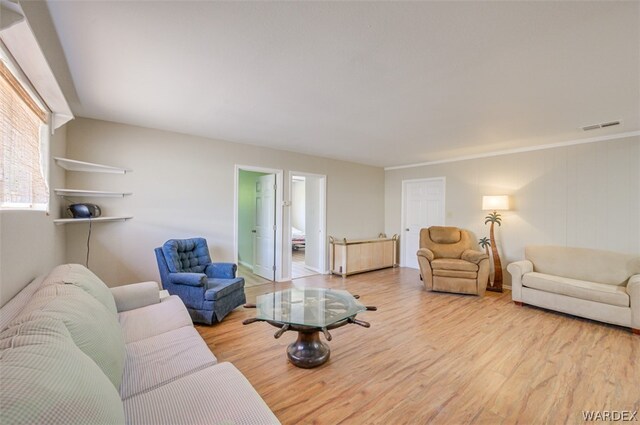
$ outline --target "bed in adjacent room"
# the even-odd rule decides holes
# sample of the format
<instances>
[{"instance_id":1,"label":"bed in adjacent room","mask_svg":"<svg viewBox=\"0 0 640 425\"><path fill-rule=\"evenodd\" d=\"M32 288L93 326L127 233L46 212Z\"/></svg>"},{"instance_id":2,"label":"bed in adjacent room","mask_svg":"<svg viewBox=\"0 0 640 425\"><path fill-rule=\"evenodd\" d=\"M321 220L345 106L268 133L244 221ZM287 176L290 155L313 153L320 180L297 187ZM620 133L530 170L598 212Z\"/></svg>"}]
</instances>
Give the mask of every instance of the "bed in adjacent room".
<instances>
[{"instance_id":1,"label":"bed in adjacent room","mask_svg":"<svg viewBox=\"0 0 640 425\"><path fill-rule=\"evenodd\" d=\"M299 229L292 227L292 249L295 250L300 250L305 248L305 233Z\"/></svg>"}]
</instances>

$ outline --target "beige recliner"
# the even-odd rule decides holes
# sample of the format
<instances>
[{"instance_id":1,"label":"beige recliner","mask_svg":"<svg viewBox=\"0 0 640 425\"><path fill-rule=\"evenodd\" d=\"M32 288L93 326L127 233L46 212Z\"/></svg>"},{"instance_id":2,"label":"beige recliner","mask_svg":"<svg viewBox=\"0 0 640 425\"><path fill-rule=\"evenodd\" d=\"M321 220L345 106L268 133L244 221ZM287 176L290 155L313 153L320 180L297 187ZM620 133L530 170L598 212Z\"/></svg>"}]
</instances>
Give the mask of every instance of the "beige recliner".
<instances>
[{"instance_id":1,"label":"beige recliner","mask_svg":"<svg viewBox=\"0 0 640 425\"><path fill-rule=\"evenodd\" d=\"M420 248L417 253L422 279L427 290L468 294L476 294L482 297L486 290L490 269L489 258L487 254L477 250L477 245L469 232L455 227L446 227L434 226L421 229L420 236Z\"/></svg>"}]
</instances>

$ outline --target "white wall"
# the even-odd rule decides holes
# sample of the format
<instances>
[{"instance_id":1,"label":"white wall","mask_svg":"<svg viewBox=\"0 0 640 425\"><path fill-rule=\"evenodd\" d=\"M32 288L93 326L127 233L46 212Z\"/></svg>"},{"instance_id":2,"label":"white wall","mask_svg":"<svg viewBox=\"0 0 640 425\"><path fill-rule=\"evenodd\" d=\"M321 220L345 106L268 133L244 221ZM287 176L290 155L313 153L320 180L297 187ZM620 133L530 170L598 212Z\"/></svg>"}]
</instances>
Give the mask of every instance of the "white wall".
<instances>
[{"instance_id":1,"label":"white wall","mask_svg":"<svg viewBox=\"0 0 640 425\"><path fill-rule=\"evenodd\" d=\"M50 184L50 216L41 211L0 211L0 305L4 305L8 301L34 278L49 271L55 266L65 262L65 231L63 226L55 226L52 220L59 217L61 213L61 201L53 192L54 188L65 187L65 173L51 158L49 168ZM60 127L50 139L50 156L65 156L66 148L66 127Z\"/></svg>"},{"instance_id":2,"label":"white wall","mask_svg":"<svg viewBox=\"0 0 640 425\"><path fill-rule=\"evenodd\" d=\"M481 210L482 194L510 194L513 210L503 213L503 226L497 228L496 235L505 267L509 263L523 258L525 245L542 244L596 248L636 254L640 253L640 136L618 140L570 146L566 147L454 162L428 166L385 171L385 228L387 234L401 233L401 180L442 176L446 177L446 224L471 229L479 237L488 236L489 226L484 224L485 211Z\"/></svg>"},{"instance_id":3,"label":"white wall","mask_svg":"<svg viewBox=\"0 0 640 425\"><path fill-rule=\"evenodd\" d=\"M207 238L213 258L218 261L233 261L234 164L258 166L285 170L285 175L290 170L327 175L327 220L328 234L338 237L371 237L377 235L384 226L384 172L381 168L257 147L218 141L168 132L88 119L76 119L69 125L67 143L68 157L75 159L124 166L135 170L127 175L67 173L68 187L102 190L126 190L134 192L130 198L101 200L105 213L131 213L134 219L124 223L107 223L95 225L92 240L91 269L112 286L149 279L159 279L153 248L159 246L167 239L200 236ZM68 260L83 262L87 228L83 224L68 225L67 242ZM283 193L289 193L286 186Z\"/></svg>"},{"instance_id":4,"label":"white wall","mask_svg":"<svg viewBox=\"0 0 640 425\"><path fill-rule=\"evenodd\" d=\"M291 215L291 225L301 231L306 232L305 215L306 198L305 193L305 180L294 180L292 183Z\"/></svg>"}]
</instances>

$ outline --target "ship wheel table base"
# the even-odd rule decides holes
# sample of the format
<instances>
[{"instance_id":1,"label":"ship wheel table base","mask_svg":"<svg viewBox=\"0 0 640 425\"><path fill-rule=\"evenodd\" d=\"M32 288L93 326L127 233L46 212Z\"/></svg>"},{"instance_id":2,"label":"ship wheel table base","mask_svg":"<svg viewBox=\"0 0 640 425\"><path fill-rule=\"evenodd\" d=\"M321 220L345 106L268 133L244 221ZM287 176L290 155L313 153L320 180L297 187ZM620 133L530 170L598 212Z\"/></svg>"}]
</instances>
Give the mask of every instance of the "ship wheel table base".
<instances>
[{"instance_id":1,"label":"ship wheel table base","mask_svg":"<svg viewBox=\"0 0 640 425\"><path fill-rule=\"evenodd\" d=\"M308 291L301 299L291 303L290 298L275 297L274 294L282 294L288 291L264 295L262 300L258 299L257 305L247 303L244 308L258 308L257 317L247 319L243 321L243 325L259 322L266 322L279 329L274 333L274 338L278 339L287 331L299 332L296 341L287 346L287 357L292 364L301 368L312 368L317 367L327 362L330 356L330 348L328 344L320 340L321 332L327 341L331 341L332 337L329 331L349 324L356 324L366 328L370 327L369 323L355 318L357 313L365 311L374 311L378 308L371 306L364 306L355 300L359 299L358 295L353 296L345 291L330 290L310 288L294 291ZM307 319L308 322L323 322L321 327L310 324L291 323L295 321L303 323L304 319L292 320L291 306L301 306L312 309L317 313L319 298L322 302L322 312L325 313L321 320ZM339 297L332 297L338 292ZM267 315L263 314L267 310Z\"/></svg>"}]
</instances>

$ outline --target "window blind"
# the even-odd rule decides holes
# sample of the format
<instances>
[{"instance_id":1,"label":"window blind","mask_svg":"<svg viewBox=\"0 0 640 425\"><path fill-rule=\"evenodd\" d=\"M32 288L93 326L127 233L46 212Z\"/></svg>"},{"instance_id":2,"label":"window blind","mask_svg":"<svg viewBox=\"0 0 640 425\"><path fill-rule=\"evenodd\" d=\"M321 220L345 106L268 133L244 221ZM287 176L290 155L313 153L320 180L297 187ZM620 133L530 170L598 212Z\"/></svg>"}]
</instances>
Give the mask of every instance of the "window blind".
<instances>
[{"instance_id":1,"label":"window blind","mask_svg":"<svg viewBox=\"0 0 640 425\"><path fill-rule=\"evenodd\" d=\"M49 197L48 182L44 170L43 140L48 140L47 112L41 108L20 83L3 61L0 61L0 184L0 208L20 208L44 210L48 209Z\"/></svg>"}]
</instances>

